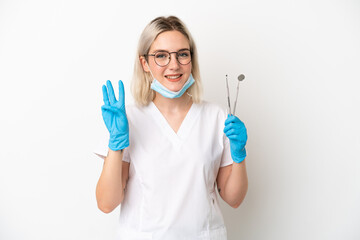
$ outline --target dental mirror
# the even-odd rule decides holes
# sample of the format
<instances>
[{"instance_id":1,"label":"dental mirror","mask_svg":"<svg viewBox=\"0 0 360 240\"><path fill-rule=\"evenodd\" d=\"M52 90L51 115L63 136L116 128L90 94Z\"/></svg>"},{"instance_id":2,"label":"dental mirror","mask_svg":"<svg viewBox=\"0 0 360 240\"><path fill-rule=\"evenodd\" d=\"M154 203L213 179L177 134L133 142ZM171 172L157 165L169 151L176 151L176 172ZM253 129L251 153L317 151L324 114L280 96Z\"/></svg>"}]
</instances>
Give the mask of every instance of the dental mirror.
<instances>
[{"instance_id":1,"label":"dental mirror","mask_svg":"<svg viewBox=\"0 0 360 240\"><path fill-rule=\"evenodd\" d=\"M236 108L236 104L238 99L239 87L240 82L244 80L245 79L245 75L244 74L240 74L237 79L238 79L237 90L236 99L234 104L233 115L235 115Z\"/></svg>"}]
</instances>

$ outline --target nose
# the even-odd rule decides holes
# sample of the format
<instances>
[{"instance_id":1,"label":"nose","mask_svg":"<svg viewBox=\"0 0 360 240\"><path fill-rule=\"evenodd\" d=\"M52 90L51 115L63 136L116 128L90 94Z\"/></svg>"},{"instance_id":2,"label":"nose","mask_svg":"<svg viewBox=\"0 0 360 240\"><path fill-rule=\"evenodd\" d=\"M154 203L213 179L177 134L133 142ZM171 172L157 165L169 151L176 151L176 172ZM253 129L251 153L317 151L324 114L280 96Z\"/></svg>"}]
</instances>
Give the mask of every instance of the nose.
<instances>
[{"instance_id":1,"label":"nose","mask_svg":"<svg viewBox=\"0 0 360 240\"><path fill-rule=\"evenodd\" d=\"M170 58L168 66L171 69L177 69L181 66L180 65L177 59L177 53L170 53L169 58ZM173 54L175 55L170 55Z\"/></svg>"}]
</instances>

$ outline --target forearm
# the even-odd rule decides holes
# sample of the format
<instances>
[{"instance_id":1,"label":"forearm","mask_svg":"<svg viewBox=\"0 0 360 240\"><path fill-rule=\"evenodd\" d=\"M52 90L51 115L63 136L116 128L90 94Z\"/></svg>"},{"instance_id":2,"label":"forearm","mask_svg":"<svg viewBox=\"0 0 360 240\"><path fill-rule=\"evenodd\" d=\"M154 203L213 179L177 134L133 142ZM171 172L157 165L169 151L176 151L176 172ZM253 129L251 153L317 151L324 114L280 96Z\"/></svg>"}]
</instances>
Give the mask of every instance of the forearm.
<instances>
[{"instance_id":1,"label":"forearm","mask_svg":"<svg viewBox=\"0 0 360 240\"><path fill-rule=\"evenodd\" d=\"M109 149L108 155L105 160L102 172L97 184L96 191L96 196L97 202L99 209L106 213L110 212L120 204L123 198L122 179L122 165L123 151L113 151Z\"/></svg>"},{"instance_id":2,"label":"forearm","mask_svg":"<svg viewBox=\"0 0 360 240\"><path fill-rule=\"evenodd\" d=\"M224 193L226 200L227 203L231 206L235 208L239 207L242 202L244 199L247 192L248 186L248 182L246 169L245 160L240 163L233 162L232 167L231 173L225 185Z\"/></svg>"}]
</instances>

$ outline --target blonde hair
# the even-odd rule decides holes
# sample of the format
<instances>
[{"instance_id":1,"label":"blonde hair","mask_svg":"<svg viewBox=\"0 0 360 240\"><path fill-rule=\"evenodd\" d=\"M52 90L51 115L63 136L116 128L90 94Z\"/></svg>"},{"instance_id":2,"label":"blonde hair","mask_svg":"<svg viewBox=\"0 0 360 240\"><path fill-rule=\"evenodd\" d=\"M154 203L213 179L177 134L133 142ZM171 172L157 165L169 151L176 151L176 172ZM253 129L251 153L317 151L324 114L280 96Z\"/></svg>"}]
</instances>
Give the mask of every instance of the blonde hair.
<instances>
[{"instance_id":1,"label":"blonde hair","mask_svg":"<svg viewBox=\"0 0 360 240\"><path fill-rule=\"evenodd\" d=\"M135 60L134 71L131 86L131 91L137 105L146 106L154 99L155 95L154 90L151 89L152 75L149 73L144 71L141 64L140 57L148 54L151 46L159 34L168 31L179 31L189 40L190 50L192 54L192 58L191 62L192 66L192 74L195 82L188 90L188 94L191 96L194 103L198 103L201 101L202 89L202 83L201 83L197 51L195 43L190 33L183 22L178 18L174 16L167 17L158 17L154 19L146 26L141 35L139 41Z\"/></svg>"}]
</instances>

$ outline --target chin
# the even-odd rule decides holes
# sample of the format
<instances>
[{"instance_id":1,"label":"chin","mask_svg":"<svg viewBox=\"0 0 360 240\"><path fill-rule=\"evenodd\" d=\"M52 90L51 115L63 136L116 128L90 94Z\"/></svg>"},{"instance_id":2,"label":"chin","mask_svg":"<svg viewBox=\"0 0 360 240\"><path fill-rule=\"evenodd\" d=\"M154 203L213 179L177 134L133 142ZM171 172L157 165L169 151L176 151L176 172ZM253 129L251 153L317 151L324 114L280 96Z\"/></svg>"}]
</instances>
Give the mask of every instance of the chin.
<instances>
[{"instance_id":1,"label":"chin","mask_svg":"<svg viewBox=\"0 0 360 240\"><path fill-rule=\"evenodd\" d=\"M180 83L180 82L176 83L168 84L168 86L165 86L171 91L176 92L180 91L183 87L185 83L185 82Z\"/></svg>"},{"instance_id":2,"label":"chin","mask_svg":"<svg viewBox=\"0 0 360 240\"><path fill-rule=\"evenodd\" d=\"M181 87L179 88L168 88L170 91L177 92L181 90L183 88Z\"/></svg>"}]
</instances>

